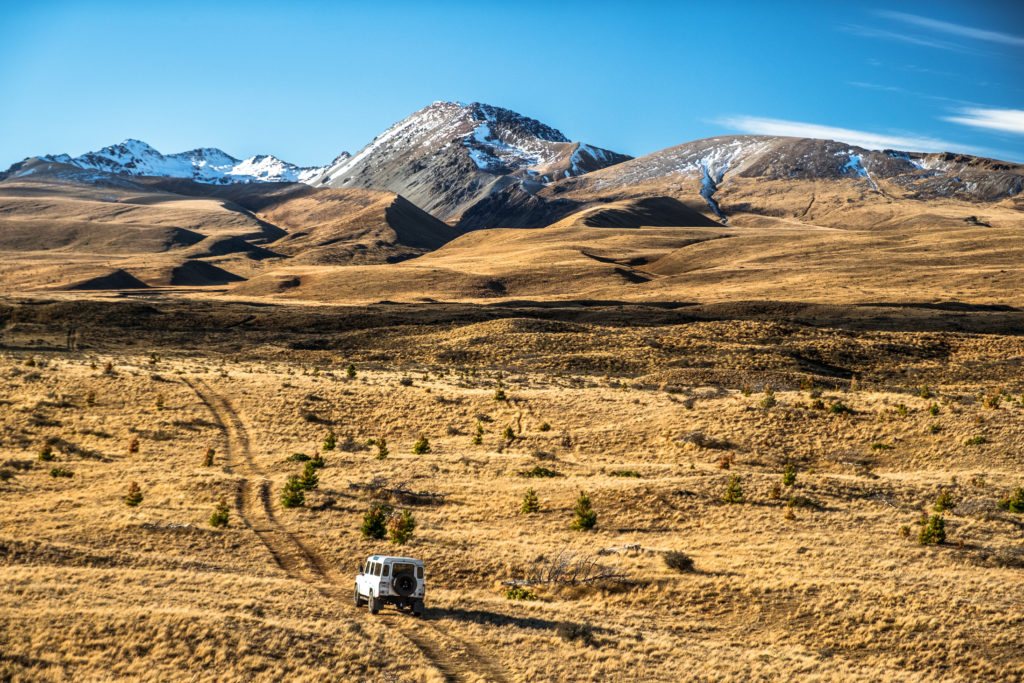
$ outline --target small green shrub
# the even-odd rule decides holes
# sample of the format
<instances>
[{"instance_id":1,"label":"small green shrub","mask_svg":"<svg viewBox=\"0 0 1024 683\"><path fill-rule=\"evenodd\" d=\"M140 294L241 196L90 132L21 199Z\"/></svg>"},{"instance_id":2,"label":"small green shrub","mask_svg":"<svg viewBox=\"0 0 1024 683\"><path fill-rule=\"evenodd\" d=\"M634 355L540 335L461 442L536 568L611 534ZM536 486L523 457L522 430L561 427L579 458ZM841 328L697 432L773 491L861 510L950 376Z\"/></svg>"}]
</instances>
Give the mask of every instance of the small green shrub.
<instances>
[{"instance_id":1,"label":"small green shrub","mask_svg":"<svg viewBox=\"0 0 1024 683\"><path fill-rule=\"evenodd\" d=\"M821 509L821 504L806 496L798 495L790 498L786 506L790 508L809 509Z\"/></svg>"},{"instance_id":2,"label":"small green shrub","mask_svg":"<svg viewBox=\"0 0 1024 683\"><path fill-rule=\"evenodd\" d=\"M986 437L980 435L976 435L967 439L964 443L968 446L985 444L987 441Z\"/></svg>"},{"instance_id":3,"label":"small green shrub","mask_svg":"<svg viewBox=\"0 0 1024 683\"><path fill-rule=\"evenodd\" d=\"M538 428L538 430L542 432L546 432L551 430L551 426L548 422L544 421Z\"/></svg>"},{"instance_id":4,"label":"small green shrub","mask_svg":"<svg viewBox=\"0 0 1024 683\"><path fill-rule=\"evenodd\" d=\"M888 450L892 450L894 446L880 442L876 442L871 445L871 450L879 451Z\"/></svg>"},{"instance_id":5,"label":"small green shrub","mask_svg":"<svg viewBox=\"0 0 1024 683\"><path fill-rule=\"evenodd\" d=\"M520 472L518 476L530 478L549 478L563 476L554 470L543 467L543 466L538 465L530 470L525 470Z\"/></svg>"},{"instance_id":6,"label":"small green shrub","mask_svg":"<svg viewBox=\"0 0 1024 683\"><path fill-rule=\"evenodd\" d=\"M206 467L210 467L214 465L215 449L211 447L209 447L205 450L202 462L202 466Z\"/></svg>"},{"instance_id":7,"label":"small green shrub","mask_svg":"<svg viewBox=\"0 0 1024 683\"><path fill-rule=\"evenodd\" d=\"M349 364L346 369L346 377L350 379L354 379L357 375L356 367L352 364Z\"/></svg>"},{"instance_id":8,"label":"small green shrub","mask_svg":"<svg viewBox=\"0 0 1024 683\"><path fill-rule=\"evenodd\" d=\"M483 429L482 423L478 420L476 424L475 433L472 442L475 445L481 445L482 443L484 430Z\"/></svg>"},{"instance_id":9,"label":"small green shrub","mask_svg":"<svg viewBox=\"0 0 1024 683\"><path fill-rule=\"evenodd\" d=\"M608 472L610 476L631 478L641 478L640 473L634 470L621 470L617 471Z\"/></svg>"},{"instance_id":10,"label":"small green shrub","mask_svg":"<svg viewBox=\"0 0 1024 683\"><path fill-rule=\"evenodd\" d=\"M837 401L830 404L827 412L830 414L852 414L854 411L848 406L841 402Z\"/></svg>"},{"instance_id":11,"label":"small green shrub","mask_svg":"<svg viewBox=\"0 0 1024 683\"><path fill-rule=\"evenodd\" d=\"M502 402L507 401L507 397L505 392L503 388L499 386L496 390L492 400Z\"/></svg>"},{"instance_id":12,"label":"small green shrub","mask_svg":"<svg viewBox=\"0 0 1024 683\"><path fill-rule=\"evenodd\" d=\"M414 444L412 449L412 453L417 455L424 454L431 452L431 447L428 440L423 434L418 439Z\"/></svg>"},{"instance_id":13,"label":"small green shrub","mask_svg":"<svg viewBox=\"0 0 1024 683\"><path fill-rule=\"evenodd\" d=\"M930 415L935 416L939 415L940 409L937 403L932 403L929 408Z\"/></svg>"},{"instance_id":14,"label":"small green shrub","mask_svg":"<svg viewBox=\"0 0 1024 683\"><path fill-rule=\"evenodd\" d=\"M58 468L53 468L49 471L49 475L54 478L69 478L73 476L73 474L71 471L64 468L56 467Z\"/></svg>"},{"instance_id":15,"label":"small green shrub","mask_svg":"<svg viewBox=\"0 0 1024 683\"><path fill-rule=\"evenodd\" d=\"M760 403L761 408L766 410L774 407L777 403L774 390L769 386L765 386L764 395Z\"/></svg>"},{"instance_id":16,"label":"small green shrub","mask_svg":"<svg viewBox=\"0 0 1024 683\"><path fill-rule=\"evenodd\" d=\"M533 488L529 488L523 498L521 508L521 512L527 514L539 512L539 501L536 492Z\"/></svg>"},{"instance_id":17,"label":"small green shrub","mask_svg":"<svg viewBox=\"0 0 1024 683\"><path fill-rule=\"evenodd\" d=\"M1005 496L999 503L999 507L1013 513L1024 513L1024 488L1018 486L1012 496L1010 495Z\"/></svg>"},{"instance_id":18,"label":"small green shrub","mask_svg":"<svg viewBox=\"0 0 1024 683\"><path fill-rule=\"evenodd\" d=\"M907 406L902 403L896 404L896 410L900 417L906 417L909 413Z\"/></svg>"},{"instance_id":19,"label":"small green shrub","mask_svg":"<svg viewBox=\"0 0 1024 683\"><path fill-rule=\"evenodd\" d=\"M298 478L298 485L305 490L312 490L318 487L319 480L316 466L313 461L309 461L305 465L302 475Z\"/></svg>"},{"instance_id":20,"label":"small green shrub","mask_svg":"<svg viewBox=\"0 0 1024 683\"><path fill-rule=\"evenodd\" d=\"M388 448L386 438L385 436L382 436L376 440L375 444L377 448L377 453L376 458L382 460L387 458L390 452Z\"/></svg>"},{"instance_id":21,"label":"small green shrub","mask_svg":"<svg viewBox=\"0 0 1024 683\"><path fill-rule=\"evenodd\" d=\"M787 463L785 466L782 479L783 484L788 487L793 486L796 480L796 469L791 463Z\"/></svg>"},{"instance_id":22,"label":"small green shrub","mask_svg":"<svg viewBox=\"0 0 1024 683\"><path fill-rule=\"evenodd\" d=\"M936 512L942 512L949 509L952 509L955 505L952 495L948 490L942 490L938 496L933 506L933 510Z\"/></svg>"},{"instance_id":23,"label":"small green shrub","mask_svg":"<svg viewBox=\"0 0 1024 683\"><path fill-rule=\"evenodd\" d=\"M932 393L927 385L921 387L918 395L923 399L928 399L932 397Z\"/></svg>"},{"instance_id":24,"label":"small green shrub","mask_svg":"<svg viewBox=\"0 0 1024 683\"><path fill-rule=\"evenodd\" d=\"M510 425L505 428L502 435L505 440L510 442L516 439L516 435L511 425Z\"/></svg>"},{"instance_id":25,"label":"small green shrub","mask_svg":"<svg viewBox=\"0 0 1024 683\"><path fill-rule=\"evenodd\" d=\"M323 457L319 452L315 452L313 456L307 461L307 465L310 465L315 468L318 469L325 467L325 461Z\"/></svg>"},{"instance_id":26,"label":"small green shrub","mask_svg":"<svg viewBox=\"0 0 1024 683\"><path fill-rule=\"evenodd\" d=\"M745 384L741 392L744 397L748 397L752 394L752 390L749 384Z\"/></svg>"},{"instance_id":27,"label":"small green shrub","mask_svg":"<svg viewBox=\"0 0 1024 683\"><path fill-rule=\"evenodd\" d=\"M304 505L305 501L305 491L300 482L300 478L296 475L291 475L287 481L283 489L281 496L281 502L283 507L287 508L300 507Z\"/></svg>"},{"instance_id":28,"label":"small green shrub","mask_svg":"<svg viewBox=\"0 0 1024 683\"><path fill-rule=\"evenodd\" d=\"M740 477L734 475L731 477L725 493L722 498L723 502L732 504L735 503L741 503L743 499L743 494Z\"/></svg>"},{"instance_id":29,"label":"small green shrub","mask_svg":"<svg viewBox=\"0 0 1024 683\"><path fill-rule=\"evenodd\" d=\"M938 514L934 514L928 520L919 533L918 540L921 545L931 545L940 544L944 542L946 538L944 518Z\"/></svg>"},{"instance_id":30,"label":"small green shrub","mask_svg":"<svg viewBox=\"0 0 1024 683\"><path fill-rule=\"evenodd\" d=\"M287 458L286 457L286 461L293 462L305 462L311 459L309 455L304 453L294 453Z\"/></svg>"},{"instance_id":31,"label":"small green shrub","mask_svg":"<svg viewBox=\"0 0 1024 683\"><path fill-rule=\"evenodd\" d=\"M597 514L592 508L589 496L583 491L581 491L574 507L575 518L569 527L573 530L580 531L587 531L591 529L596 525L597 519Z\"/></svg>"},{"instance_id":32,"label":"small green shrub","mask_svg":"<svg viewBox=\"0 0 1024 683\"><path fill-rule=\"evenodd\" d=\"M900 527L898 532L899 536L903 538L909 538L911 531L910 525L904 525Z\"/></svg>"},{"instance_id":33,"label":"small green shrub","mask_svg":"<svg viewBox=\"0 0 1024 683\"><path fill-rule=\"evenodd\" d=\"M385 538L387 534L387 522L392 510L391 506L381 503L372 506L364 515L361 530L362 537L377 539L379 540Z\"/></svg>"},{"instance_id":34,"label":"small green shrub","mask_svg":"<svg viewBox=\"0 0 1024 683\"><path fill-rule=\"evenodd\" d=\"M230 512L229 508L225 502L222 499L216 507L209 520L210 525L216 528L228 526Z\"/></svg>"},{"instance_id":35,"label":"small green shrub","mask_svg":"<svg viewBox=\"0 0 1024 683\"><path fill-rule=\"evenodd\" d=\"M538 596L527 588L517 586L506 590L505 595L506 599L511 600L533 601L538 600Z\"/></svg>"},{"instance_id":36,"label":"small green shrub","mask_svg":"<svg viewBox=\"0 0 1024 683\"><path fill-rule=\"evenodd\" d=\"M939 434L942 430L942 426L936 423L929 426L929 432L932 434Z\"/></svg>"},{"instance_id":37,"label":"small green shrub","mask_svg":"<svg viewBox=\"0 0 1024 683\"><path fill-rule=\"evenodd\" d=\"M406 509L399 515L393 515L388 525L388 535L392 544L399 545L404 544L410 540L413 534L415 527L415 520L411 512Z\"/></svg>"},{"instance_id":38,"label":"small green shrub","mask_svg":"<svg viewBox=\"0 0 1024 683\"><path fill-rule=\"evenodd\" d=\"M129 486L127 494L124 499L125 504L131 507L139 506L143 499L143 495L140 487L138 483L134 481L131 481Z\"/></svg>"},{"instance_id":39,"label":"small green shrub","mask_svg":"<svg viewBox=\"0 0 1024 683\"><path fill-rule=\"evenodd\" d=\"M407 376L400 378L399 383L402 386L408 387L413 385L413 378Z\"/></svg>"},{"instance_id":40,"label":"small green shrub","mask_svg":"<svg viewBox=\"0 0 1024 683\"><path fill-rule=\"evenodd\" d=\"M52 447L48 444L42 447L38 454L38 460L48 462L54 460L54 456Z\"/></svg>"},{"instance_id":41,"label":"small green shrub","mask_svg":"<svg viewBox=\"0 0 1024 683\"><path fill-rule=\"evenodd\" d=\"M337 439L335 434L333 431L329 431L325 437L323 443L323 449L326 451L331 451L335 449L337 444Z\"/></svg>"},{"instance_id":42,"label":"small green shrub","mask_svg":"<svg viewBox=\"0 0 1024 683\"><path fill-rule=\"evenodd\" d=\"M816 398L810 403L810 408L814 410L825 410L826 408L824 401L820 398Z\"/></svg>"}]
</instances>

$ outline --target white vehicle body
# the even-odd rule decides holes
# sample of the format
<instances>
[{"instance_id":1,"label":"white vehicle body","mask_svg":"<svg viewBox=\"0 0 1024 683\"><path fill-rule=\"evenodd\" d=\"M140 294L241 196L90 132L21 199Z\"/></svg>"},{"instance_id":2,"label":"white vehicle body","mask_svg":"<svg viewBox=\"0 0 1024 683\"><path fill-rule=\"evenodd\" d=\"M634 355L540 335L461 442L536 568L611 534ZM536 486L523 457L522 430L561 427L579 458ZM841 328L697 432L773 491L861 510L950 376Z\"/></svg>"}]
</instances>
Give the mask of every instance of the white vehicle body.
<instances>
[{"instance_id":1,"label":"white vehicle body","mask_svg":"<svg viewBox=\"0 0 1024 683\"><path fill-rule=\"evenodd\" d=\"M401 609L410 609L415 616L421 615L424 609L425 587L425 567L423 562L414 558L374 555L366 559L356 577L354 592L354 603L357 607L367 604L370 612L376 614L384 604L394 604Z\"/></svg>"}]
</instances>

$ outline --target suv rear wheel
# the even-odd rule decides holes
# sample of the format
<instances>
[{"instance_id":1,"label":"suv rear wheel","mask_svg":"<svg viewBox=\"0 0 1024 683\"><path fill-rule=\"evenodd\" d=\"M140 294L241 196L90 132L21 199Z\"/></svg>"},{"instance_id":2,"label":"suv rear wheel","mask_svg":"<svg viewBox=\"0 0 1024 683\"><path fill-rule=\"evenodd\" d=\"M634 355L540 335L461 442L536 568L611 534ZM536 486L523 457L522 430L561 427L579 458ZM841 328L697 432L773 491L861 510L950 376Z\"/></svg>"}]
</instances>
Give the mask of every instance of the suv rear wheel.
<instances>
[{"instance_id":1,"label":"suv rear wheel","mask_svg":"<svg viewBox=\"0 0 1024 683\"><path fill-rule=\"evenodd\" d=\"M424 604L422 600L415 600L412 605L412 614L418 617L422 615L424 610Z\"/></svg>"}]
</instances>

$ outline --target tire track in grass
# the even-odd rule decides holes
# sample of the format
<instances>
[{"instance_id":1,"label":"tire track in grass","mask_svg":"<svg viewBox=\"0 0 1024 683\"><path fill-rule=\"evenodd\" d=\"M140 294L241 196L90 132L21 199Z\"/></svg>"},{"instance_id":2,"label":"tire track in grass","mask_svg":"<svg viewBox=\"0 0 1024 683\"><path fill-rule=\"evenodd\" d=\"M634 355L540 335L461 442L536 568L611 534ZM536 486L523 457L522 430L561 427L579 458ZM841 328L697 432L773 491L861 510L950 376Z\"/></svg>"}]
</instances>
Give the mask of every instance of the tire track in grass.
<instances>
[{"instance_id":1,"label":"tire track in grass","mask_svg":"<svg viewBox=\"0 0 1024 683\"><path fill-rule=\"evenodd\" d=\"M346 589L347 579L339 574L332 565L300 536L287 528L276 517L271 496L271 482L255 461L246 427L238 412L227 398L217 392L203 379L183 378L214 416L214 421L225 432L227 461L230 468L241 477L236 503L239 515L247 526L257 534L279 566L290 576L312 585L325 596L336 600L351 599ZM477 644L460 636L455 636L429 621L417 620L414 626L399 620L407 620L403 613L382 613L385 623L408 639L441 674L448 681L509 681L508 677L491 656Z\"/></svg>"}]
</instances>

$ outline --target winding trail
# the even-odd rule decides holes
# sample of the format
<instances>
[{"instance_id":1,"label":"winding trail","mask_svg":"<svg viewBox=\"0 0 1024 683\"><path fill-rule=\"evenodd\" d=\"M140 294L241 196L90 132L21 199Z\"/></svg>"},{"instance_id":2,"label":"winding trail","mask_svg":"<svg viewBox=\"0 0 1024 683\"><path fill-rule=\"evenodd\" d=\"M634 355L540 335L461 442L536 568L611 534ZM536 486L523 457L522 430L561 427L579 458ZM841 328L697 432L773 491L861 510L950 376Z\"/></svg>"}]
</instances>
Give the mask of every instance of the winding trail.
<instances>
[{"instance_id":1,"label":"winding trail","mask_svg":"<svg viewBox=\"0 0 1024 683\"><path fill-rule=\"evenodd\" d=\"M240 476L235 505L241 519L262 541L278 565L291 577L311 585L327 598L342 601L351 601L351 578L340 575L330 563L296 532L289 529L276 518L272 500L271 481L255 461L246 427L238 412L227 398L217 392L204 380L197 378L183 378L212 413L215 423L224 430L226 442L225 454L229 467ZM412 643L441 674L445 680L454 682L493 681L504 683L510 679L495 658L474 642L460 635L454 635L430 622L429 608L424 618L413 621L407 614L391 611L381 612L377 617Z\"/></svg>"}]
</instances>

